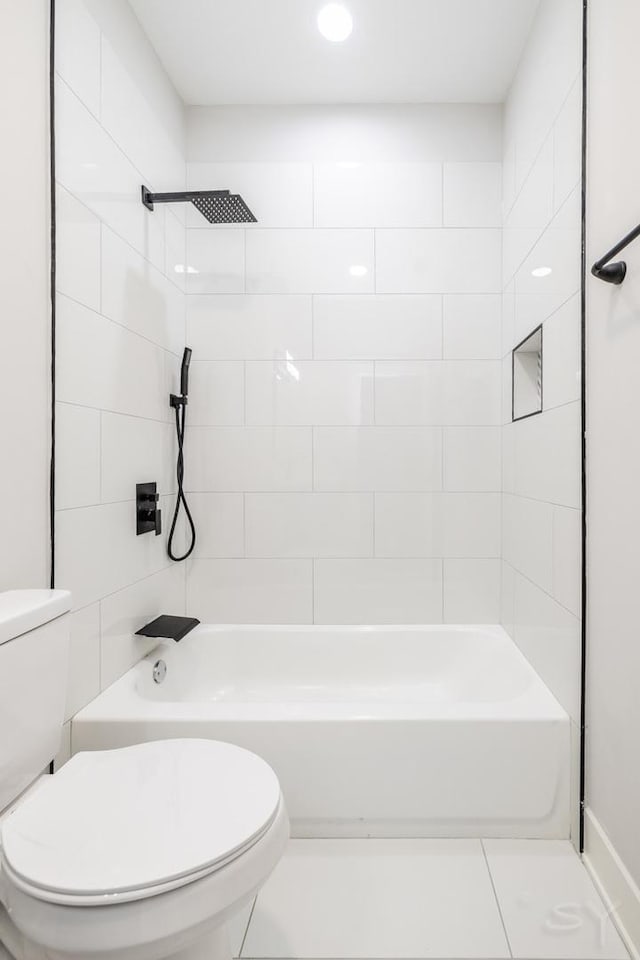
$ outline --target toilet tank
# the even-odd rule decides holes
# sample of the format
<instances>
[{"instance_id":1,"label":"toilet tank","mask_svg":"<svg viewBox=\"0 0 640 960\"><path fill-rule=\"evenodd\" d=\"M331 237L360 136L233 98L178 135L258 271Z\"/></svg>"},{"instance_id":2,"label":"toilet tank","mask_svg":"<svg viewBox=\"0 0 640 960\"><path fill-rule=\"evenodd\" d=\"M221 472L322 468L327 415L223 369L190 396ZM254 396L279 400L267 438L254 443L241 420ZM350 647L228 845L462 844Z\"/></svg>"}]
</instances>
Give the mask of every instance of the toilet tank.
<instances>
[{"instance_id":1,"label":"toilet tank","mask_svg":"<svg viewBox=\"0 0 640 960\"><path fill-rule=\"evenodd\" d=\"M0 811L4 808L41 774L58 751L64 718L68 668L70 592L59 590L17 590L0 593Z\"/></svg>"}]
</instances>

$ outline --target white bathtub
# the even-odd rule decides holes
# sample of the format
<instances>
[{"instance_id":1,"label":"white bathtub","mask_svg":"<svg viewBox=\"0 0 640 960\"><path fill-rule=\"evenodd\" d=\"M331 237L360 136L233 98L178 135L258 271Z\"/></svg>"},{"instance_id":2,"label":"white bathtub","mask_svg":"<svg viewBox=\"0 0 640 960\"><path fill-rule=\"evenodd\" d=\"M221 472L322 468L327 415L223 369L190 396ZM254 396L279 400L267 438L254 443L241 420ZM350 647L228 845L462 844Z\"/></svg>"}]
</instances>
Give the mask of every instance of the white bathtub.
<instances>
[{"instance_id":1,"label":"white bathtub","mask_svg":"<svg viewBox=\"0 0 640 960\"><path fill-rule=\"evenodd\" d=\"M296 836L456 836L567 837L569 830L569 722L566 714L506 634L500 627L421 626L379 627L200 626L178 644L163 644L74 717L72 725L72 751L109 748L158 738L209 737L239 744L263 756L278 773ZM153 682L153 664L164 659L168 670L163 684Z\"/></svg>"}]
</instances>

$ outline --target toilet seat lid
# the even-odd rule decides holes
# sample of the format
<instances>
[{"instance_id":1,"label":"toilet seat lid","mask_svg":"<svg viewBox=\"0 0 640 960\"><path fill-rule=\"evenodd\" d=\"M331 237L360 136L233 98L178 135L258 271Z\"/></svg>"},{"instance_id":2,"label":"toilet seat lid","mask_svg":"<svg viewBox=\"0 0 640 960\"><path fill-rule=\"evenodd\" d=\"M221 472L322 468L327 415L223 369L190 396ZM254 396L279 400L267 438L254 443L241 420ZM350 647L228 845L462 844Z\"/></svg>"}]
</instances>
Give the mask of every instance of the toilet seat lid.
<instances>
[{"instance_id":1,"label":"toilet seat lid","mask_svg":"<svg viewBox=\"0 0 640 960\"><path fill-rule=\"evenodd\" d=\"M25 884L42 899L81 898L117 895L118 900L139 899L143 889L186 883L196 874L208 873L239 855L262 836L276 816L280 801L280 785L273 771L264 760L239 747L216 741L184 739L152 742L115 750L77 754L34 795L20 804L2 826L1 839L4 860L17 881Z\"/></svg>"}]
</instances>

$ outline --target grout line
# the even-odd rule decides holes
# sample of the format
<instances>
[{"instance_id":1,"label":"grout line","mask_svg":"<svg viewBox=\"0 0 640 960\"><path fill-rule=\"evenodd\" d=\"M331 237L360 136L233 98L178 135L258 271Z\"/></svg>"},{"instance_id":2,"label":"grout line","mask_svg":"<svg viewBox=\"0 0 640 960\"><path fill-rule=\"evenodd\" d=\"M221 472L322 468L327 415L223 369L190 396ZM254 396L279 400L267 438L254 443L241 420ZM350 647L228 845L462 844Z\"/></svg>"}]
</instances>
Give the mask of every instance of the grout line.
<instances>
[{"instance_id":1,"label":"grout line","mask_svg":"<svg viewBox=\"0 0 640 960\"><path fill-rule=\"evenodd\" d=\"M257 903L258 896L257 894L254 898L250 913L238 953L238 958L242 957L242 953L248 933L249 929Z\"/></svg>"},{"instance_id":2,"label":"grout line","mask_svg":"<svg viewBox=\"0 0 640 960\"><path fill-rule=\"evenodd\" d=\"M480 839L481 848L491 885L501 922L510 956L514 956L507 929L498 895L496 889L487 854L484 844L484 840Z\"/></svg>"}]
</instances>

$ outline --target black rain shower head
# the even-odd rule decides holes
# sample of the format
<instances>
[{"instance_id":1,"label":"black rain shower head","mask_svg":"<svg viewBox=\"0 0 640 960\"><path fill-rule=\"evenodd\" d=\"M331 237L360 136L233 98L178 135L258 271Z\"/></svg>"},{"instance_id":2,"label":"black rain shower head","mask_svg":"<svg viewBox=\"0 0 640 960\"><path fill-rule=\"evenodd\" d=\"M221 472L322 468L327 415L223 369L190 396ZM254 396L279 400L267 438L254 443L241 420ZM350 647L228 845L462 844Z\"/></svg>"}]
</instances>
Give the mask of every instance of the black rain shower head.
<instances>
[{"instance_id":1,"label":"black rain shower head","mask_svg":"<svg viewBox=\"0 0 640 960\"><path fill-rule=\"evenodd\" d=\"M219 224L224 223L253 223L258 221L239 194L231 194L229 190L207 191L194 191L163 193L152 193L143 185L141 189L142 203L150 210L154 210L154 203L192 202L196 209L211 223Z\"/></svg>"}]
</instances>

